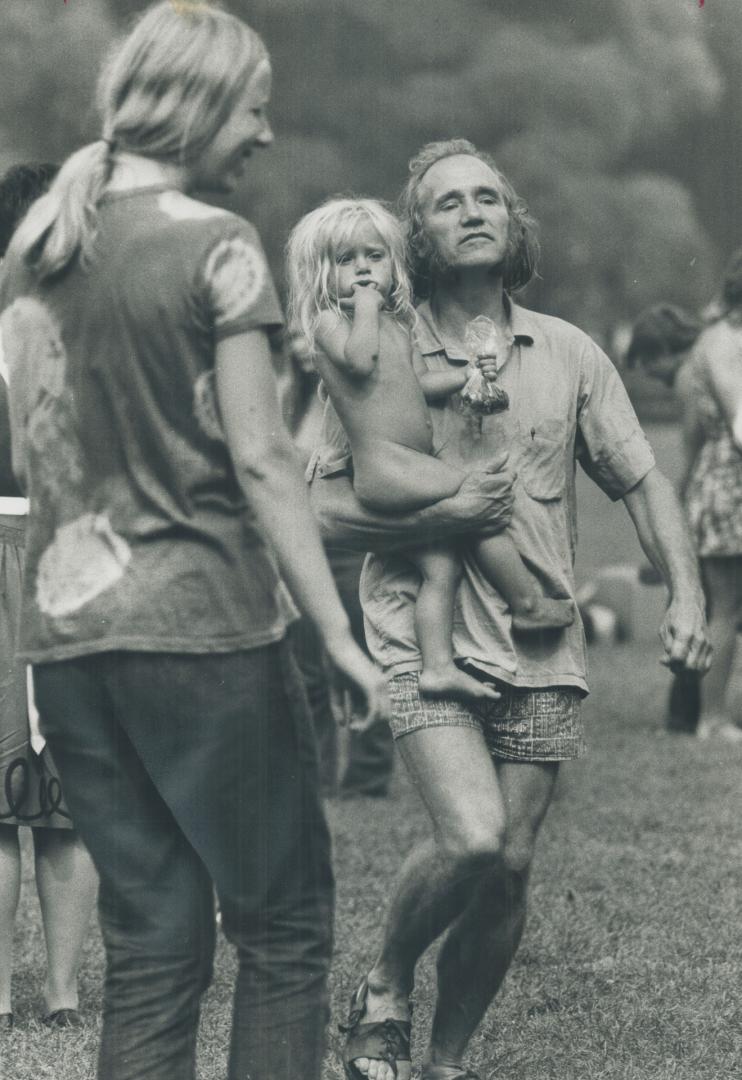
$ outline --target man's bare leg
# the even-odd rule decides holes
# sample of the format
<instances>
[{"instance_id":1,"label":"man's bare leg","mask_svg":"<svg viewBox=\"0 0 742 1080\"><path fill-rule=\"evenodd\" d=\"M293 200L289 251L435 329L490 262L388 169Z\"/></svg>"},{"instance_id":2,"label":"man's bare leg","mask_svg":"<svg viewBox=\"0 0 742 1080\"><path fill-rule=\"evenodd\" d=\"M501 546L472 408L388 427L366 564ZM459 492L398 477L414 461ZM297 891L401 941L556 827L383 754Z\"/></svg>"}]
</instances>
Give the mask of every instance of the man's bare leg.
<instances>
[{"instance_id":1,"label":"man's bare leg","mask_svg":"<svg viewBox=\"0 0 742 1080\"><path fill-rule=\"evenodd\" d=\"M398 745L410 775L432 817L434 838L419 846L405 862L387 914L381 950L369 974L369 992L364 1023L409 1017L408 997L413 985L415 963L422 953L462 911L476 893L479 880L499 861L505 833L505 809L497 774L479 729L460 727L438 727L418 730L400 739ZM386 1062L357 1057L354 1066L371 1080L393 1080L395 1074ZM410 1064L399 1062L397 1080L409 1080Z\"/></svg>"},{"instance_id":2,"label":"man's bare leg","mask_svg":"<svg viewBox=\"0 0 742 1080\"><path fill-rule=\"evenodd\" d=\"M558 771L558 763L530 764L501 762L496 767L506 808L506 833L502 860L479 881L474 897L451 927L438 956L438 998L433 1022L428 1060L432 1064L454 1066L460 1064L470 1039L500 987L518 946L525 922L527 881L536 837L552 796Z\"/></svg>"}]
</instances>

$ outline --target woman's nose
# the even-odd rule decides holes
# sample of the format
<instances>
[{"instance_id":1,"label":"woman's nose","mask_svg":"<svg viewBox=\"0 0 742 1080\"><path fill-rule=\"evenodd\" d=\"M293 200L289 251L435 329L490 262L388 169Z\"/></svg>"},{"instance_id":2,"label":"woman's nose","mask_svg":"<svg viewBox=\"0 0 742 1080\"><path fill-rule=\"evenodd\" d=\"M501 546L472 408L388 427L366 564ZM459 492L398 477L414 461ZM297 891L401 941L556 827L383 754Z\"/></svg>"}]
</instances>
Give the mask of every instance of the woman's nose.
<instances>
[{"instance_id":1,"label":"woman's nose","mask_svg":"<svg viewBox=\"0 0 742 1080\"><path fill-rule=\"evenodd\" d=\"M263 146L269 146L274 140L274 135L269 122L265 120L261 129L257 137L258 142Z\"/></svg>"}]
</instances>

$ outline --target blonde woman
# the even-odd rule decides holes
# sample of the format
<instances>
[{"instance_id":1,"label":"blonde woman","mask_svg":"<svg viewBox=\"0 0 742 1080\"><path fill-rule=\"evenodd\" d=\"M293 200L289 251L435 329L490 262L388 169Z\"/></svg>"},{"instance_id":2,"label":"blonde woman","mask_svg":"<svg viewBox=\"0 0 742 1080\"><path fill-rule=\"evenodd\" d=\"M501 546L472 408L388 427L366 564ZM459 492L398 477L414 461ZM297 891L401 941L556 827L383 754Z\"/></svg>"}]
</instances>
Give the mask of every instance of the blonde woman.
<instances>
[{"instance_id":1,"label":"blonde woman","mask_svg":"<svg viewBox=\"0 0 742 1080\"><path fill-rule=\"evenodd\" d=\"M111 57L100 80L102 137L67 160L47 196L34 206L14 239L0 286L0 312L9 367L13 460L31 501L23 607L22 656L35 664L37 696L46 734L69 796L71 812L101 876L100 913L107 960L99 1073L100 1080L187 1080L195 1075L195 1043L201 997L210 981L215 935L213 885L218 891L224 929L239 956L228 1072L231 1080L320 1076L333 903L329 841L317 791L315 758L304 701L284 637L295 612L287 591L317 626L339 678L360 700L365 723L385 714L384 686L352 638L325 559L278 405L268 342L282 318L257 232L247 221L190 198L190 191L227 192L237 185L252 153L269 145L270 62L261 40L245 23L209 5L167 2L152 7Z\"/></svg>"}]
</instances>

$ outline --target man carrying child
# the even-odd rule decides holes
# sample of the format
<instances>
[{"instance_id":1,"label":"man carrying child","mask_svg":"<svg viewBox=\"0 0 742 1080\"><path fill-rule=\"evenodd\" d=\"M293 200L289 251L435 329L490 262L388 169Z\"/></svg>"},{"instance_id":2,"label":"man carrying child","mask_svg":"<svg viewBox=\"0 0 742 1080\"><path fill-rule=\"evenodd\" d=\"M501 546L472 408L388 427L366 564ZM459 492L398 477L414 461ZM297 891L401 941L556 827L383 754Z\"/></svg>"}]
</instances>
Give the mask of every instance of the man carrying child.
<instances>
[{"instance_id":1,"label":"man carrying child","mask_svg":"<svg viewBox=\"0 0 742 1080\"><path fill-rule=\"evenodd\" d=\"M327 540L377 552L367 562L361 587L369 649L390 676L394 732L403 760L433 819L433 836L409 855L392 895L378 956L353 996L345 1058L347 1076L409 1080L409 1000L417 958L439 935L448 930L438 957L438 996L422 1080L461 1080L470 1075L462 1062L467 1044L503 980L523 931L528 873L538 830L552 797L560 763L584 752L580 705L587 688L585 643L581 623L536 635L513 636L508 606L466 557L454 626L454 656L471 675L495 684L500 700L464 702L419 695L420 658L413 627L417 574L399 549L422 542L414 514L406 528L361 508L340 468L338 424L329 412L324 441L311 466L313 502ZM428 370L443 372L466 364L465 331L472 318L488 316L510 344L497 359L497 382L508 395L510 408L476 419L462 409L459 393L430 406L435 443L442 458L474 472L505 450L515 475L514 499L527 501L528 514L512 516L518 550L550 595L574 596L573 564L576 539L575 470L576 460L612 500L623 499L646 554L662 573L669 590L669 605L660 632L667 665L704 672L710 661L702 595L682 513L670 484L659 471L615 368L590 338L566 322L516 306L508 292L525 284L533 273L536 249L532 218L494 162L463 139L427 145L412 162L403 201L418 306L417 344ZM432 541L452 535L451 521L426 509L426 537ZM507 489L501 481L502 519L508 518Z\"/></svg>"}]
</instances>

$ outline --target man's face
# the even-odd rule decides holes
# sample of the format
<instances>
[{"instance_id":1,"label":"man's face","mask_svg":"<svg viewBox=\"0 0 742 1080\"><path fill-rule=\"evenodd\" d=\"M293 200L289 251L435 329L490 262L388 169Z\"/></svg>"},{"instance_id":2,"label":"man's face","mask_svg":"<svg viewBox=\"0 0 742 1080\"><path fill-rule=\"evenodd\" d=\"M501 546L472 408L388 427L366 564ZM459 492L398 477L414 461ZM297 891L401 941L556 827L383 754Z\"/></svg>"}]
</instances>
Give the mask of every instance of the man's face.
<instances>
[{"instance_id":1,"label":"man's face","mask_svg":"<svg viewBox=\"0 0 742 1080\"><path fill-rule=\"evenodd\" d=\"M438 262L449 269L492 268L502 265L508 248L509 215L497 176L486 163L470 155L456 155L442 159L431 166L423 178L420 189L423 227L435 250Z\"/></svg>"}]
</instances>

